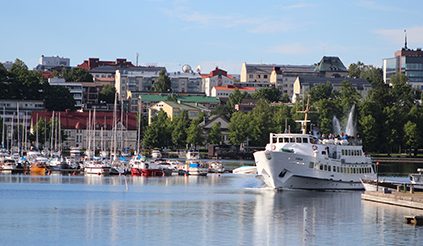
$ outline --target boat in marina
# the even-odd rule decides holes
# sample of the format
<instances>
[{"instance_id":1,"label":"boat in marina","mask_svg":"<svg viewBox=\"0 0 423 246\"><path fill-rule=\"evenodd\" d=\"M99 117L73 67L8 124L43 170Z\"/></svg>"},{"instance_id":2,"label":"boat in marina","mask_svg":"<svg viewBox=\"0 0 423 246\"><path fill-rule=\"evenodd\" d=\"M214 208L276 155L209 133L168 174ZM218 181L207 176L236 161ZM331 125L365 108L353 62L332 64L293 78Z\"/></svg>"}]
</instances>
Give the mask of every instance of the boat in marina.
<instances>
[{"instance_id":1,"label":"boat in marina","mask_svg":"<svg viewBox=\"0 0 423 246\"><path fill-rule=\"evenodd\" d=\"M162 157L162 155L160 151L161 150L155 149L154 148L151 152L151 156L153 159L157 159Z\"/></svg>"},{"instance_id":2,"label":"boat in marina","mask_svg":"<svg viewBox=\"0 0 423 246\"><path fill-rule=\"evenodd\" d=\"M44 176L46 175L48 171L47 166L47 159L45 158L37 158L35 161L31 162L30 167L30 174L33 175L40 176Z\"/></svg>"},{"instance_id":3,"label":"boat in marina","mask_svg":"<svg viewBox=\"0 0 423 246\"><path fill-rule=\"evenodd\" d=\"M212 162L208 162L208 172L211 173L223 173L225 172L225 168L221 162L217 161L210 161Z\"/></svg>"},{"instance_id":4,"label":"boat in marina","mask_svg":"<svg viewBox=\"0 0 423 246\"><path fill-rule=\"evenodd\" d=\"M16 170L17 166L17 162L12 158L7 156L5 157L0 157L0 171L1 173L5 173L9 174L14 172Z\"/></svg>"},{"instance_id":5,"label":"boat in marina","mask_svg":"<svg viewBox=\"0 0 423 246\"><path fill-rule=\"evenodd\" d=\"M236 168L232 170L232 173L237 174L257 174L257 167L255 166L243 166Z\"/></svg>"},{"instance_id":6,"label":"boat in marina","mask_svg":"<svg viewBox=\"0 0 423 246\"><path fill-rule=\"evenodd\" d=\"M269 141L264 150L255 152L254 157L256 163L258 176L269 187L277 189L297 189L320 190L362 190L364 189L361 179L375 179L376 175L374 169L371 158L365 155L359 142L346 139L319 139L313 135L307 133L307 114L310 110L307 102L304 120L299 121L301 124L302 133L270 133Z\"/></svg>"},{"instance_id":7,"label":"boat in marina","mask_svg":"<svg viewBox=\"0 0 423 246\"><path fill-rule=\"evenodd\" d=\"M423 191L423 168L418 168L417 173L413 173L409 174L407 180L395 180L392 178L389 179L388 177L373 179L362 179L361 181L366 191L394 191L399 188L403 190L410 190L411 185L414 191Z\"/></svg>"},{"instance_id":8,"label":"boat in marina","mask_svg":"<svg viewBox=\"0 0 423 246\"><path fill-rule=\"evenodd\" d=\"M88 160L84 162L84 175L91 176L89 175L106 176L110 174L111 167L111 164L105 161L98 159L94 159L92 160Z\"/></svg>"},{"instance_id":9,"label":"boat in marina","mask_svg":"<svg viewBox=\"0 0 423 246\"><path fill-rule=\"evenodd\" d=\"M188 175L205 176L207 176L208 172L208 168L206 167L202 164L198 162L191 162L188 164L187 173Z\"/></svg>"}]
</instances>

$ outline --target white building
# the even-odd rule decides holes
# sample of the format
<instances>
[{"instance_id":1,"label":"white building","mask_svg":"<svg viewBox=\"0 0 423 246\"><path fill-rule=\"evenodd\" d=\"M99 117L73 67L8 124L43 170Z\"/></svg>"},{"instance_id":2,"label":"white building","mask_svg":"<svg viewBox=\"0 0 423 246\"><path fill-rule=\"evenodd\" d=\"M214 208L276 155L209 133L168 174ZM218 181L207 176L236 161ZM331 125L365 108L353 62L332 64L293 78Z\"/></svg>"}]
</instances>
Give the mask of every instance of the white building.
<instances>
[{"instance_id":1,"label":"white building","mask_svg":"<svg viewBox=\"0 0 423 246\"><path fill-rule=\"evenodd\" d=\"M71 59L57 56L46 56L42 55L39 60L39 63L36 68L38 70L48 70L55 67L70 67L70 60Z\"/></svg>"},{"instance_id":2,"label":"white building","mask_svg":"<svg viewBox=\"0 0 423 246\"><path fill-rule=\"evenodd\" d=\"M3 143L2 142L3 147L10 148L13 146L17 147L18 140L17 137L17 127L18 123L22 126L24 125L29 133L30 125L31 113L35 111L41 111L45 109L43 101L30 100L26 101L22 100L0 100L0 115L5 125L5 139ZM19 135L20 142L22 142L22 129ZM12 131L13 127L13 133L14 139L13 144L11 141Z\"/></svg>"},{"instance_id":3,"label":"white building","mask_svg":"<svg viewBox=\"0 0 423 246\"><path fill-rule=\"evenodd\" d=\"M75 101L75 107L80 108L82 107L83 95L83 87L81 83L77 82L67 82L64 80L66 79L54 77L56 78L52 78L48 79L49 84L53 86L62 86L68 89Z\"/></svg>"},{"instance_id":4,"label":"white building","mask_svg":"<svg viewBox=\"0 0 423 246\"><path fill-rule=\"evenodd\" d=\"M234 80L231 76L227 74L227 71L220 69L217 66L216 69L212 71L208 74L205 74L201 75L202 79L203 88L202 90L206 95L207 96L211 96L212 88L216 86L221 86L232 85L234 84Z\"/></svg>"},{"instance_id":5,"label":"white building","mask_svg":"<svg viewBox=\"0 0 423 246\"><path fill-rule=\"evenodd\" d=\"M154 83L159 76L160 71L166 69L163 67L135 67L131 68L123 69L116 70L115 77L115 87L117 92L119 96L119 100L126 100L128 97L128 92L135 91L151 91Z\"/></svg>"},{"instance_id":6,"label":"white building","mask_svg":"<svg viewBox=\"0 0 423 246\"><path fill-rule=\"evenodd\" d=\"M225 99L229 97L234 91L238 89L241 93L245 92L249 94L251 94L255 92L256 90L256 88L252 87L238 87L231 85L227 85L225 86L216 86L212 88L211 95L212 97L216 97L221 99Z\"/></svg>"},{"instance_id":7,"label":"white building","mask_svg":"<svg viewBox=\"0 0 423 246\"><path fill-rule=\"evenodd\" d=\"M171 92L178 93L198 93L202 92L202 79L200 75L200 74L192 72L193 71L188 71L184 72L172 72L167 74L169 77L171 81Z\"/></svg>"}]
</instances>

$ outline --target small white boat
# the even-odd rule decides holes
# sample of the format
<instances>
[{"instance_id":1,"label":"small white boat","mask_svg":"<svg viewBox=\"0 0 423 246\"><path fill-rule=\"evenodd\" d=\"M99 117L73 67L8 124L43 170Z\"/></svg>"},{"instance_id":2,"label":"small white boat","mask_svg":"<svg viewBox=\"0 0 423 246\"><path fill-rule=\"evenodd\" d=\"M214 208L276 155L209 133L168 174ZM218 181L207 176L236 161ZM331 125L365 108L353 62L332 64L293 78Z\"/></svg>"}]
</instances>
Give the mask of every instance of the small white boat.
<instances>
[{"instance_id":1,"label":"small white boat","mask_svg":"<svg viewBox=\"0 0 423 246\"><path fill-rule=\"evenodd\" d=\"M209 172L212 173L224 173L225 171L225 169L222 163L218 161L212 161L208 163L209 168Z\"/></svg>"},{"instance_id":2,"label":"small white boat","mask_svg":"<svg viewBox=\"0 0 423 246\"><path fill-rule=\"evenodd\" d=\"M0 160L0 172L3 173L11 173L16 169L17 165L16 161L12 158L8 157L2 157Z\"/></svg>"},{"instance_id":3,"label":"small white boat","mask_svg":"<svg viewBox=\"0 0 423 246\"><path fill-rule=\"evenodd\" d=\"M257 167L255 166L243 166L239 167L233 170L232 173L237 174L257 174Z\"/></svg>"},{"instance_id":4,"label":"small white boat","mask_svg":"<svg viewBox=\"0 0 423 246\"><path fill-rule=\"evenodd\" d=\"M208 174L208 168L203 166L203 165L197 162L190 162L188 165L187 173L188 175L205 176Z\"/></svg>"},{"instance_id":5,"label":"small white boat","mask_svg":"<svg viewBox=\"0 0 423 246\"><path fill-rule=\"evenodd\" d=\"M161 150L153 149L151 152L151 156L153 159L157 159L162 157L162 155L160 151Z\"/></svg>"},{"instance_id":6,"label":"small white boat","mask_svg":"<svg viewBox=\"0 0 423 246\"><path fill-rule=\"evenodd\" d=\"M189 160L196 160L200 159L200 155L199 151L195 150L188 150L186 154L186 159Z\"/></svg>"},{"instance_id":7,"label":"small white boat","mask_svg":"<svg viewBox=\"0 0 423 246\"><path fill-rule=\"evenodd\" d=\"M101 160L89 160L84 162L84 174L87 175L94 175L105 176L110 174L111 166L111 164L103 161Z\"/></svg>"}]
</instances>

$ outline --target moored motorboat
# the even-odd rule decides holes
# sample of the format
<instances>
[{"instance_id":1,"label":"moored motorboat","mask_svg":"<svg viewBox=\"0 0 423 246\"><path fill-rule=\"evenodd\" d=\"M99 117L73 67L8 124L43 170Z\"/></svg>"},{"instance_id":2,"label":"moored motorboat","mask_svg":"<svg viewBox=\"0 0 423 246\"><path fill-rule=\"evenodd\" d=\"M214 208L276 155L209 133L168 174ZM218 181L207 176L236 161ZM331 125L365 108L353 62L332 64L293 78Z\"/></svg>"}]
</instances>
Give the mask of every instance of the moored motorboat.
<instances>
[{"instance_id":1,"label":"moored motorboat","mask_svg":"<svg viewBox=\"0 0 423 246\"><path fill-rule=\"evenodd\" d=\"M13 158L9 157L1 157L0 160L0 172L3 173L11 173L15 172L17 165L16 161Z\"/></svg>"},{"instance_id":2,"label":"moored motorboat","mask_svg":"<svg viewBox=\"0 0 423 246\"><path fill-rule=\"evenodd\" d=\"M47 164L46 160L40 159L42 158L36 158L38 159L32 162L31 161L30 170L30 174L33 175L39 176L43 176L47 174Z\"/></svg>"},{"instance_id":3,"label":"moored motorboat","mask_svg":"<svg viewBox=\"0 0 423 246\"><path fill-rule=\"evenodd\" d=\"M96 159L92 160L88 160L84 162L84 174L87 175L91 175L106 176L110 174L111 166L111 164L102 160Z\"/></svg>"},{"instance_id":4,"label":"moored motorboat","mask_svg":"<svg viewBox=\"0 0 423 246\"><path fill-rule=\"evenodd\" d=\"M225 169L222 163L218 161L212 161L208 163L208 172L211 173L224 173L225 171Z\"/></svg>"},{"instance_id":5,"label":"moored motorboat","mask_svg":"<svg viewBox=\"0 0 423 246\"><path fill-rule=\"evenodd\" d=\"M237 174L257 174L257 167L255 166L243 166L236 168L232 170L232 173Z\"/></svg>"}]
</instances>

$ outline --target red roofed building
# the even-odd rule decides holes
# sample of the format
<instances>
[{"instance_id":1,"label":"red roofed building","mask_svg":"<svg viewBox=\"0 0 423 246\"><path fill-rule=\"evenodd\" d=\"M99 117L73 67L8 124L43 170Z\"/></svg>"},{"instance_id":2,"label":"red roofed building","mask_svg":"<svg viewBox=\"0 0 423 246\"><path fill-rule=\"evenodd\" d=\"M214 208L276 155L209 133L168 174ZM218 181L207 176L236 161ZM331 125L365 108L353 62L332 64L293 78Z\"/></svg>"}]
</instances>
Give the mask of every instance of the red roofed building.
<instances>
[{"instance_id":1,"label":"red roofed building","mask_svg":"<svg viewBox=\"0 0 423 246\"><path fill-rule=\"evenodd\" d=\"M218 86L233 85L234 81L233 77L227 74L227 71L220 69L217 67L212 71L208 74L203 74L201 75L203 84L203 88L205 93L207 96L211 96L212 89L214 86Z\"/></svg>"},{"instance_id":2,"label":"red roofed building","mask_svg":"<svg viewBox=\"0 0 423 246\"><path fill-rule=\"evenodd\" d=\"M249 94L255 93L256 89L255 87L244 87L232 85L227 85L225 86L216 86L212 88L211 95L213 97L217 97L221 99L223 98L227 98L237 89L241 92L245 92Z\"/></svg>"},{"instance_id":3,"label":"red roofed building","mask_svg":"<svg viewBox=\"0 0 423 246\"><path fill-rule=\"evenodd\" d=\"M116 61L100 61L99 58L89 58L88 60L84 60L84 62L83 63L76 66L85 70L89 71L95 68L105 66L113 66L117 68L128 67L134 67L134 66L131 62L121 58L116 59Z\"/></svg>"},{"instance_id":4,"label":"red roofed building","mask_svg":"<svg viewBox=\"0 0 423 246\"><path fill-rule=\"evenodd\" d=\"M55 112L55 116L60 115L61 128L66 136L64 143L64 147L67 148L76 146L85 149L88 145L88 138L89 134L88 132L89 116L94 112ZM137 133L137 124L136 113L123 113L122 122L119 120L121 119L120 112L117 112L117 149L120 150L127 147L134 149L136 145ZM106 150L110 150L112 140L114 125L113 112L96 112L95 119L95 144L97 149L101 149L102 145ZM46 120L47 122L51 121L53 112L41 111L43 112L33 112L31 115L31 126L34 126L37 118Z\"/></svg>"}]
</instances>

